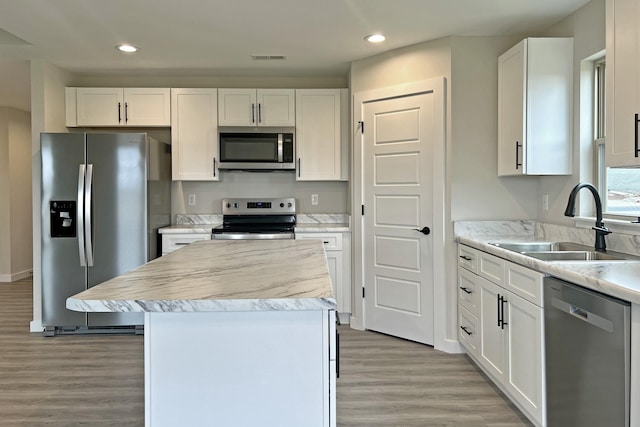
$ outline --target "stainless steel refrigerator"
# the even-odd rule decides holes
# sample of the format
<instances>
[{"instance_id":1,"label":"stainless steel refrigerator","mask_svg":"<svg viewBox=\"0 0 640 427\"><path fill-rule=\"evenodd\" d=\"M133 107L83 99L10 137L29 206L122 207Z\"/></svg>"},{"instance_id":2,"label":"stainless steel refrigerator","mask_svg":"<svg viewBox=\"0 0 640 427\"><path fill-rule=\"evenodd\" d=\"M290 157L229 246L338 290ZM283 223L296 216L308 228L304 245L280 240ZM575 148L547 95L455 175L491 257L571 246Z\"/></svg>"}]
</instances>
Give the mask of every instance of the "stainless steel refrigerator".
<instances>
[{"instance_id":1,"label":"stainless steel refrigerator","mask_svg":"<svg viewBox=\"0 0 640 427\"><path fill-rule=\"evenodd\" d=\"M143 313L82 313L66 309L66 298L135 268L158 256L157 228L170 224L171 161L169 145L153 140L143 133L41 133L42 207L41 219L42 311L42 321L46 335L65 333L109 332L139 331L143 321Z\"/></svg>"}]
</instances>

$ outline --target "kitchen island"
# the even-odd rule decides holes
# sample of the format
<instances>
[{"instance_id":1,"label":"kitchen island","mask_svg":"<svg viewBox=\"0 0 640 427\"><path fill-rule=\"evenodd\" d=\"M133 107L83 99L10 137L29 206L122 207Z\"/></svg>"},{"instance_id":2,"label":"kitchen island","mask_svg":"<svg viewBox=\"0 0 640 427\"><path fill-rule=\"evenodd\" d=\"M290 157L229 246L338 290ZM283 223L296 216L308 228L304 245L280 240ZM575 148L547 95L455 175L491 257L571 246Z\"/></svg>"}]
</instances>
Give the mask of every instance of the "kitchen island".
<instances>
[{"instance_id":1,"label":"kitchen island","mask_svg":"<svg viewBox=\"0 0 640 427\"><path fill-rule=\"evenodd\" d=\"M285 426L335 426L336 333L335 328L335 303L322 242L301 240L233 241L213 241L194 243L69 298L66 308L89 312L145 312L145 425L154 427L182 425L233 426L272 425Z\"/></svg>"}]
</instances>

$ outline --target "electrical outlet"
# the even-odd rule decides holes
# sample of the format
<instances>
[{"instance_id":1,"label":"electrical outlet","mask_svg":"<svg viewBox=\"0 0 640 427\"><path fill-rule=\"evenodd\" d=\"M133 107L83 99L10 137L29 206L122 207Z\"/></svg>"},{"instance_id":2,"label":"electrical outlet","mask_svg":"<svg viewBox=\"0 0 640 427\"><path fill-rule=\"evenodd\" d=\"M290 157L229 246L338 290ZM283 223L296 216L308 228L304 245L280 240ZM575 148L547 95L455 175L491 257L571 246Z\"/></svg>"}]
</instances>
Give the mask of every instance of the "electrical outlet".
<instances>
[{"instance_id":1,"label":"electrical outlet","mask_svg":"<svg viewBox=\"0 0 640 427\"><path fill-rule=\"evenodd\" d=\"M311 197L311 204L314 205L318 205L318 194L312 194Z\"/></svg>"},{"instance_id":2,"label":"electrical outlet","mask_svg":"<svg viewBox=\"0 0 640 427\"><path fill-rule=\"evenodd\" d=\"M189 194L188 197L188 205L193 206L197 205L196 204L196 195L194 194Z\"/></svg>"},{"instance_id":3,"label":"electrical outlet","mask_svg":"<svg viewBox=\"0 0 640 427\"><path fill-rule=\"evenodd\" d=\"M544 211L548 211L549 209L549 195L545 193L542 197L542 206Z\"/></svg>"}]
</instances>

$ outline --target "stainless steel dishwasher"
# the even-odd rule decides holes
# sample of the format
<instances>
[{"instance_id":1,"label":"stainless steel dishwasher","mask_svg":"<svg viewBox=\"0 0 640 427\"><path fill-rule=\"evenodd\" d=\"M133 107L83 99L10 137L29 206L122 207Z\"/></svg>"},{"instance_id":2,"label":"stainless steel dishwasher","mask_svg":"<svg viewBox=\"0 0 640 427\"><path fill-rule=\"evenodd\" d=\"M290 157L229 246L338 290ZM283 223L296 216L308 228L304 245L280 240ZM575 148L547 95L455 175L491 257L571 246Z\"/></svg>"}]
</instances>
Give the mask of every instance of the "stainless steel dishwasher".
<instances>
[{"instance_id":1,"label":"stainless steel dishwasher","mask_svg":"<svg viewBox=\"0 0 640 427\"><path fill-rule=\"evenodd\" d=\"M630 303L551 277L546 277L544 293L547 408L547 427L603 427L629 426L630 360Z\"/></svg>"}]
</instances>

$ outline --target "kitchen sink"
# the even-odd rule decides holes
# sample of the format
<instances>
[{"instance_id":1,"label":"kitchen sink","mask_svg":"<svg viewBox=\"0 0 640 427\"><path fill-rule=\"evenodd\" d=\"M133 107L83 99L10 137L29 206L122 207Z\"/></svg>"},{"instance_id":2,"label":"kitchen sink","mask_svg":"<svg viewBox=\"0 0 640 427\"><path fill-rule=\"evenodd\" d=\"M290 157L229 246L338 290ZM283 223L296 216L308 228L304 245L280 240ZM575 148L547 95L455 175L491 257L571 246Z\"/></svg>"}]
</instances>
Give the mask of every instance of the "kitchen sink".
<instances>
[{"instance_id":1,"label":"kitchen sink","mask_svg":"<svg viewBox=\"0 0 640 427\"><path fill-rule=\"evenodd\" d=\"M592 246L589 246L571 242L493 242L491 245L538 259L551 262L558 261L640 261L640 256L636 256L618 252L610 251L605 252L595 251Z\"/></svg>"},{"instance_id":2,"label":"kitchen sink","mask_svg":"<svg viewBox=\"0 0 640 427\"><path fill-rule=\"evenodd\" d=\"M495 242L490 244L507 250L523 253L523 252L538 252L588 251L592 250L592 247L571 242L539 242L507 243Z\"/></svg>"}]
</instances>

